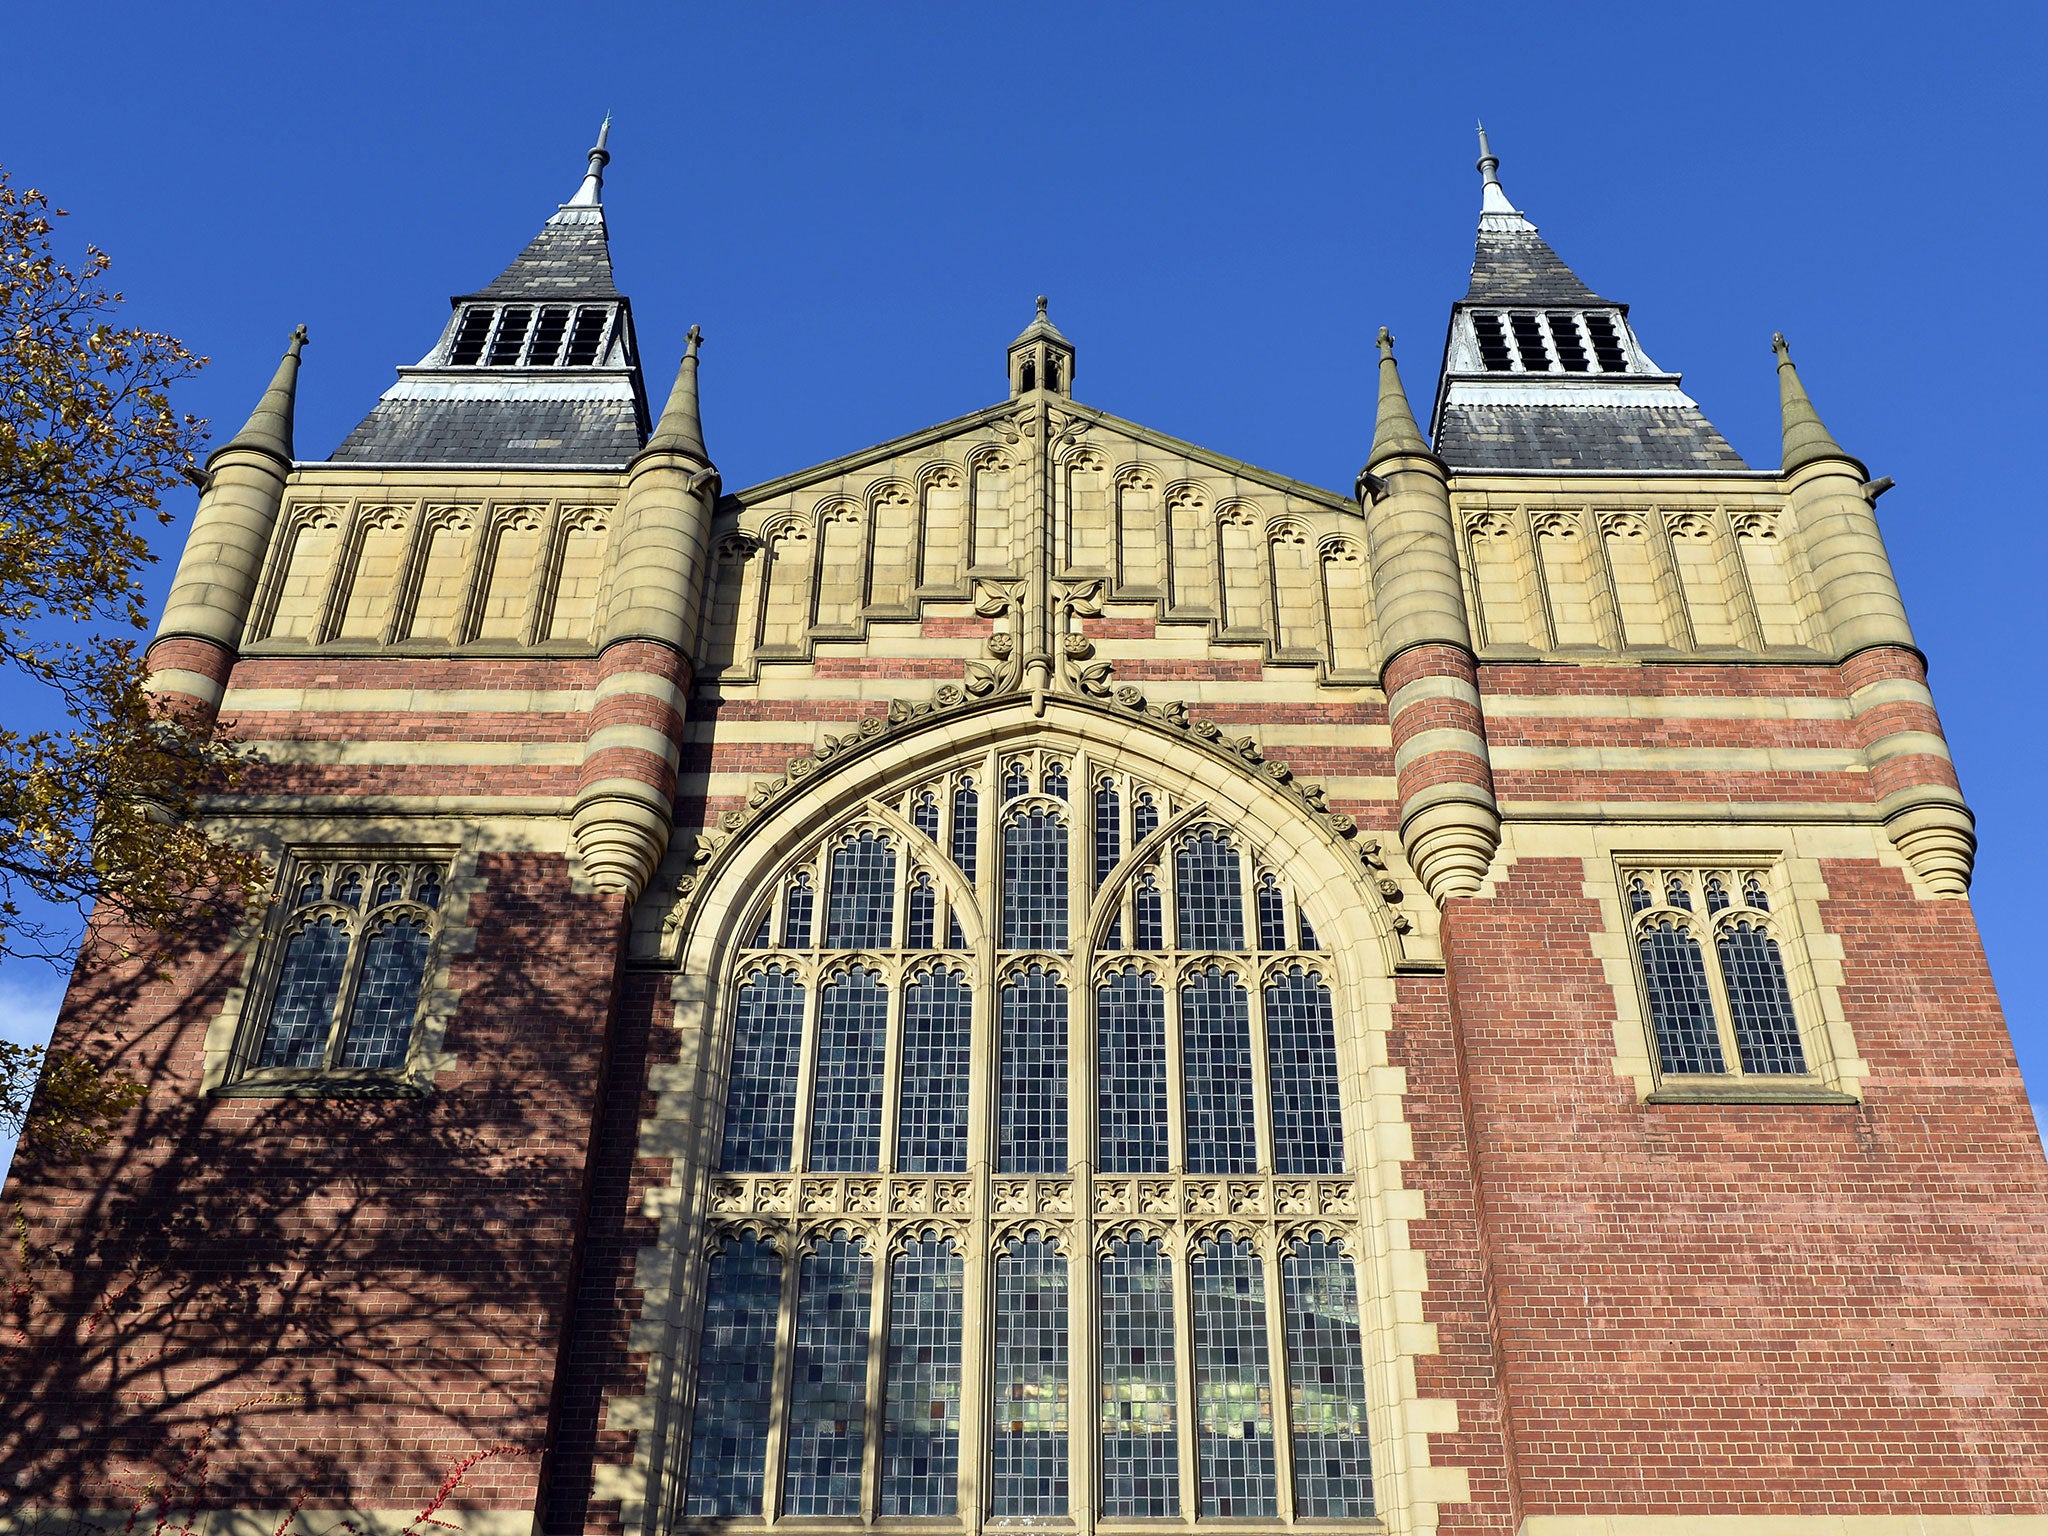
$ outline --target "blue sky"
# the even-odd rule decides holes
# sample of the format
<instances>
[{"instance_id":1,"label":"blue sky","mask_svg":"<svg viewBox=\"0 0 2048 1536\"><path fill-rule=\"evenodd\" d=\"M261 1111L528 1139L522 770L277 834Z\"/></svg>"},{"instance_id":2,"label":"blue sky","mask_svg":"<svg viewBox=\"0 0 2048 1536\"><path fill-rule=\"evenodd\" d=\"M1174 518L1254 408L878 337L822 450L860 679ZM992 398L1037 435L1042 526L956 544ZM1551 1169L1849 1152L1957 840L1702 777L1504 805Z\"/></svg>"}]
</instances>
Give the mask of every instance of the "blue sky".
<instances>
[{"instance_id":1,"label":"blue sky","mask_svg":"<svg viewBox=\"0 0 2048 1536\"><path fill-rule=\"evenodd\" d=\"M312 328L297 422L300 456L322 458L439 331L449 295L482 286L575 187L598 118L615 115L607 193L615 260L659 391L689 323L703 325L706 433L730 487L747 485L987 404L1003 391L1003 350L1043 291L1077 350L1080 399L1330 488L1349 488L1371 435L1371 334L1392 327L1419 410L1427 407L1449 304L1463 291L1478 200L1472 121L1487 120L1508 191L1595 290L1629 302L1644 342L1753 464L1776 462L1777 415L1769 336L1784 329L1834 436L1900 485L1881 505L1884 529L1983 841L1973 901L2036 1101L2048 1098L2048 946L2032 938L2030 856L2048 831L2035 776L2048 702L2033 652L2045 555L2035 453L2048 379L2034 342L2044 232L2033 102L2048 29L2039 6L1211 6L1195 4L574 6L102 6L87 55L70 14L42 6L9 15L9 88L0 98L0 163L72 211L66 234L110 250L134 321L175 332L215 361L180 402L230 433L253 404L293 323ZM60 982L28 966L0 966L0 1031L21 1039L47 1029ZM152 588L160 601L191 505L184 497Z\"/></svg>"}]
</instances>

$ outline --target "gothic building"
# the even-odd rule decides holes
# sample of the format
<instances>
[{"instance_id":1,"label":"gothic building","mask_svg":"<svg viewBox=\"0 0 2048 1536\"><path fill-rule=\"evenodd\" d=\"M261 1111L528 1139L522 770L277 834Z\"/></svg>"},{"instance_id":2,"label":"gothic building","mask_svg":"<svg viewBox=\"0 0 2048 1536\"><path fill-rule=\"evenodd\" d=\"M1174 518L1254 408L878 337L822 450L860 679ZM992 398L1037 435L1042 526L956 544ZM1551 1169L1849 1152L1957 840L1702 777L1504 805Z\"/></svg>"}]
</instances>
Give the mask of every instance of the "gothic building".
<instances>
[{"instance_id":1,"label":"gothic building","mask_svg":"<svg viewBox=\"0 0 2048 1536\"><path fill-rule=\"evenodd\" d=\"M75 984L58 1036L148 1081L148 1097L86 1164L17 1164L0 1529L121 1521L150 1485L200 1509L205 1531L401 1527L459 1472L444 1518L477 1533L1273 1531L1775 1536L2048 1532L2048 1175L1966 896L1975 841L1873 510L1888 485L1831 438L1779 339L1782 462L1749 467L1644 345L1626 304L1593 293L1506 195L1487 151L1476 249L1424 435L1383 330L1356 486L1306 485L1079 402L1076 349L1038 300L994 405L742 490L725 487L700 420L698 334L653 391L609 256L601 142L581 187L324 460L294 453L301 331L248 424L215 454L149 661L166 704L230 723L259 761L206 811L275 870L269 903L119 940L134 958Z\"/></svg>"}]
</instances>

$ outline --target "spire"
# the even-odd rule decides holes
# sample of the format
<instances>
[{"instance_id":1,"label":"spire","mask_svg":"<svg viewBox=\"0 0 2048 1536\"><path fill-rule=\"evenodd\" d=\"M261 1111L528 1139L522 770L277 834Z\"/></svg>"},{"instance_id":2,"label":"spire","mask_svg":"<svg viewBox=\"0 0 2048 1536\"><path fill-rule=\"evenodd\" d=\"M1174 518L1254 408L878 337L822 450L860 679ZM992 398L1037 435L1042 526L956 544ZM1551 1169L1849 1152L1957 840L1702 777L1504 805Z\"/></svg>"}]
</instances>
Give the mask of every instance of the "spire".
<instances>
[{"instance_id":1,"label":"spire","mask_svg":"<svg viewBox=\"0 0 2048 1536\"><path fill-rule=\"evenodd\" d=\"M686 347L673 388L656 429L642 450L643 454L672 453L690 457L707 466L712 462L703 441L699 408L698 383L700 328L693 324L687 334Z\"/></svg>"},{"instance_id":2,"label":"spire","mask_svg":"<svg viewBox=\"0 0 2048 1536\"><path fill-rule=\"evenodd\" d=\"M288 465L293 462L293 433L295 390L302 350L308 340L307 327L301 323L292 333L286 350L265 393L241 430L228 442L209 456L209 460L231 450L242 449L266 453Z\"/></svg>"},{"instance_id":3,"label":"spire","mask_svg":"<svg viewBox=\"0 0 2048 1536\"><path fill-rule=\"evenodd\" d=\"M607 113L600 127L596 143L589 153L587 173L579 189L565 207L600 207L604 167L608 164L610 157L606 147L611 116Z\"/></svg>"},{"instance_id":4,"label":"spire","mask_svg":"<svg viewBox=\"0 0 2048 1536\"><path fill-rule=\"evenodd\" d=\"M1378 333L1377 344L1379 352L1378 406L1373 443L1366 467L1368 472L1387 459L1405 456L1434 457L1418 427L1400 378L1393 351L1393 339L1388 329L1383 326Z\"/></svg>"},{"instance_id":5,"label":"spire","mask_svg":"<svg viewBox=\"0 0 2048 1536\"><path fill-rule=\"evenodd\" d=\"M1804 389L1782 333L1776 333L1772 343L1779 373L1782 425L1782 471L1788 474L1818 460L1831 458L1856 463L1834 440L1820 419Z\"/></svg>"}]
</instances>

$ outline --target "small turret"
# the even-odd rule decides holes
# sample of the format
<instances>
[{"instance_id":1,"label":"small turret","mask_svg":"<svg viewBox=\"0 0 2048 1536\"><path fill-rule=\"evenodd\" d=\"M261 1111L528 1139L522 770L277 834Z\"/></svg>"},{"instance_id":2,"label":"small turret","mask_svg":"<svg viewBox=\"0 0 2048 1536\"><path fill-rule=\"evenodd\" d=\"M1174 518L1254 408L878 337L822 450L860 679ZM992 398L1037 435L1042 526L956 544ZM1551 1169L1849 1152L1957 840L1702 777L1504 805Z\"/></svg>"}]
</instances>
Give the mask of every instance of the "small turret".
<instances>
[{"instance_id":1,"label":"small turret","mask_svg":"<svg viewBox=\"0 0 2048 1536\"><path fill-rule=\"evenodd\" d=\"M268 388L239 432L209 457L209 462L237 449L266 453L289 467L293 459L295 392L302 351L308 340L308 329L302 324L295 328Z\"/></svg>"},{"instance_id":2,"label":"small turret","mask_svg":"<svg viewBox=\"0 0 2048 1536\"><path fill-rule=\"evenodd\" d=\"M1863 471L1863 466L1839 447L1823 424L1804 389L1783 333L1775 333L1772 340L1779 378L1782 426L1782 472L1787 474L1822 459L1839 459Z\"/></svg>"},{"instance_id":3,"label":"small turret","mask_svg":"<svg viewBox=\"0 0 2048 1536\"><path fill-rule=\"evenodd\" d=\"M1041 389L1071 398L1075 363L1075 352L1072 344L1049 319L1047 296L1038 295L1036 316L1008 348L1008 367L1011 398Z\"/></svg>"},{"instance_id":4,"label":"small turret","mask_svg":"<svg viewBox=\"0 0 2048 1536\"><path fill-rule=\"evenodd\" d=\"M703 440L698 397L698 354L701 341L701 329L693 324L687 333L686 348L669 398L654 432L643 449L642 454L673 453L691 457L707 467L711 461Z\"/></svg>"}]
</instances>

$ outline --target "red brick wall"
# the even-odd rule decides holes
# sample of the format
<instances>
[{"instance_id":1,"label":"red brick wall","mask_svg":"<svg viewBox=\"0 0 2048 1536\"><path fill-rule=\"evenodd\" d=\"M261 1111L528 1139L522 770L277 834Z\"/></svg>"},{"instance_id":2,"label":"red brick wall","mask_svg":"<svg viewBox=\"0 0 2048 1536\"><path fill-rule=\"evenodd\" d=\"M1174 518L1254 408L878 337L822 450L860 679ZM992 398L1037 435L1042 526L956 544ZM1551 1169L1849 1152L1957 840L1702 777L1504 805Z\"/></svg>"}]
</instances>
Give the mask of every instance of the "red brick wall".
<instances>
[{"instance_id":1,"label":"red brick wall","mask_svg":"<svg viewBox=\"0 0 2048 1536\"><path fill-rule=\"evenodd\" d=\"M219 959L219 932L201 933L164 976L137 967L73 990L58 1043L120 1042L114 1058L151 1088L122 1137L85 1165L65 1170L18 1159L4 1195L26 1218L30 1262L11 1244L4 1258L20 1328L0 1357L0 1398L11 1405L0 1433L0 1503L123 1505L153 1466L175 1465L214 1415L232 1414L210 1461L214 1498L274 1507L306 1494L313 1506L420 1507L465 1454L494 1445L541 1447L570 1296L580 1209L611 1017L619 920L616 900L574 896L561 858L485 854L470 912L477 947L453 965L462 996L444 1043L459 1059L424 1100L211 1100L198 1094L204 1029L241 967ZM540 1463L531 1457L483 1462L465 1480L461 1504L531 1509ZM303 1401L248 1403L278 1393Z\"/></svg>"},{"instance_id":2,"label":"red brick wall","mask_svg":"<svg viewBox=\"0 0 2048 1536\"><path fill-rule=\"evenodd\" d=\"M1455 903L1444 927L1496 1311L1499 1359L1524 1515L1593 1512L2005 1512L2048 1508L2048 1174L1968 907L1913 899L1902 875L1870 863L1828 863L1825 924L1846 946L1844 1004L1871 1074L1863 1107L1643 1105L1612 1069L1614 997L1586 936L1600 921L1578 859L1520 861L1490 899Z\"/></svg>"}]
</instances>

